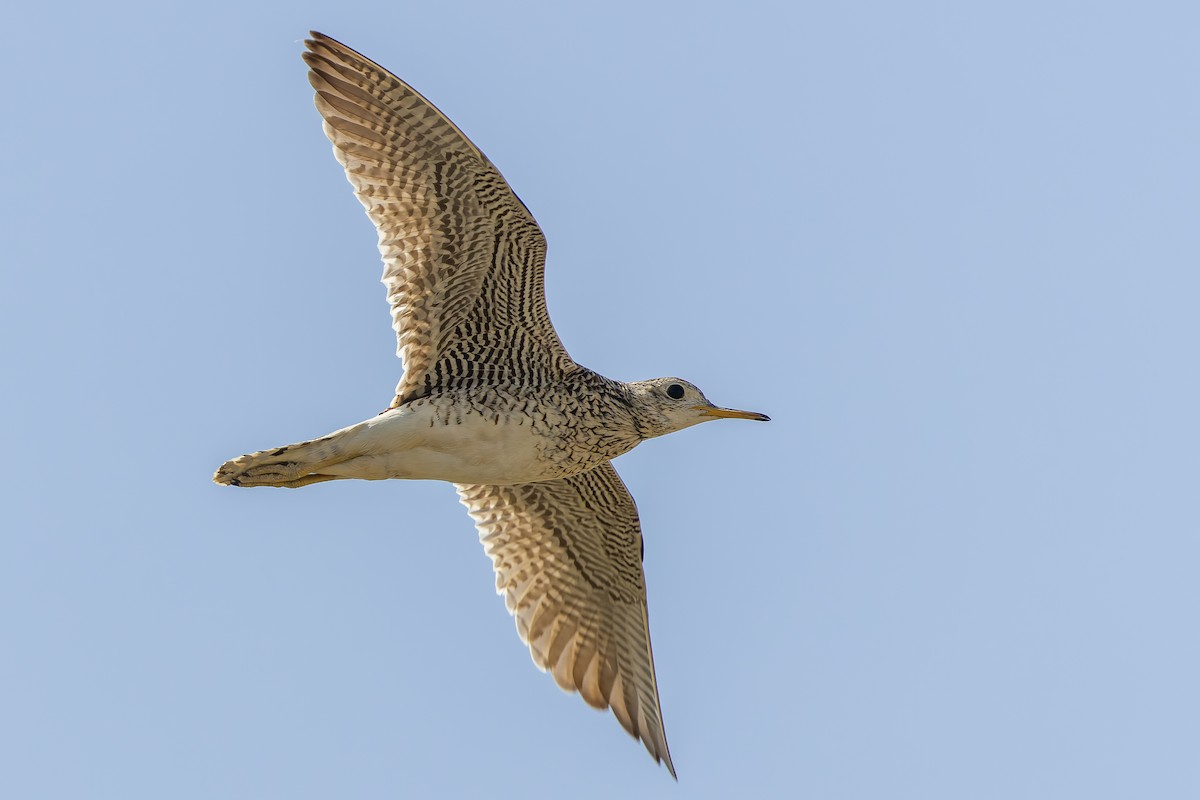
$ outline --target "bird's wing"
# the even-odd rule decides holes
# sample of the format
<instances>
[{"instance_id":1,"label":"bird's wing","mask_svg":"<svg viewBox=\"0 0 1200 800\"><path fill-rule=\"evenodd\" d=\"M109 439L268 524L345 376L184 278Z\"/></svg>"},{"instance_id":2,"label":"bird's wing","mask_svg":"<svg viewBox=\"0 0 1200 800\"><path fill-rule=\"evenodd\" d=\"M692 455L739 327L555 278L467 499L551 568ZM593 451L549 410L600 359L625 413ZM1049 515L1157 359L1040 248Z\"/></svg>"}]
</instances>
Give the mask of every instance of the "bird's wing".
<instances>
[{"instance_id":1,"label":"bird's wing","mask_svg":"<svg viewBox=\"0 0 1200 800\"><path fill-rule=\"evenodd\" d=\"M640 739L653 757L675 775L663 728L649 635L640 525L634 501L610 462L569 478L506 486L456 485L462 502L469 510L495 571L497 586L537 667L550 671L561 689L579 692L587 703L597 708L609 707L628 732Z\"/></svg>"},{"instance_id":2,"label":"bird's wing","mask_svg":"<svg viewBox=\"0 0 1200 800\"><path fill-rule=\"evenodd\" d=\"M393 406L435 391L508 381L532 384L553 381L574 366L549 320L544 293L545 238L533 217L489 160L449 119L412 88L380 66L337 41L314 31L304 54L325 131L354 191L378 230L378 244L385 267L383 275L405 371Z\"/></svg>"}]
</instances>

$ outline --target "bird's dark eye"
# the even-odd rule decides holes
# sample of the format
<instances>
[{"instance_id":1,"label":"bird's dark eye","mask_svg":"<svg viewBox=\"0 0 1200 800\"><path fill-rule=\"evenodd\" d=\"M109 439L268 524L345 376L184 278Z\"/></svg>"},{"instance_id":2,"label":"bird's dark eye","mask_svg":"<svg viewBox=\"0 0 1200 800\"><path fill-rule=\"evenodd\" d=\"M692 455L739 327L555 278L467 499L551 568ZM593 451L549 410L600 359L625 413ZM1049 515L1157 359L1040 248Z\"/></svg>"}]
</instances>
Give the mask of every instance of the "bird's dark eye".
<instances>
[{"instance_id":1,"label":"bird's dark eye","mask_svg":"<svg viewBox=\"0 0 1200 800\"><path fill-rule=\"evenodd\" d=\"M666 392L669 397L673 399L682 399L685 394L684 388L678 384L672 384L667 387Z\"/></svg>"}]
</instances>

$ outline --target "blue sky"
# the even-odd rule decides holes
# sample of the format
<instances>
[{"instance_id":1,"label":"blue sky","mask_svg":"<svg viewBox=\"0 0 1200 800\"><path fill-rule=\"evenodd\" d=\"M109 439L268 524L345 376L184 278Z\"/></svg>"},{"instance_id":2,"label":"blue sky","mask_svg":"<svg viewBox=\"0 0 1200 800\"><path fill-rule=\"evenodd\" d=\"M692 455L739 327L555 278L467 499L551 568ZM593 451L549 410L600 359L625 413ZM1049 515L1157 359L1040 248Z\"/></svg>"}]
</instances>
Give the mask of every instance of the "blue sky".
<instances>
[{"instance_id":1,"label":"blue sky","mask_svg":"<svg viewBox=\"0 0 1200 800\"><path fill-rule=\"evenodd\" d=\"M502 4L215 3L24 5L7 14L0 279L6 430L0 556L0 792L19 798L286 798L451 796L933 798L1198 797L1200 704L1197 316L1200 287L1200 13L1189 3ZM449 485L336 481L293 492L217 488L209 476L226 457L327 432L383 409L399 375L373 234L323 136L299 54L308 28L323 30L389 67L440 106L497 164L547 232L549 311L574 358L616 379L683 375L719 404L768 412L771 425L719 422L648 443L617 462L642 511L655 659L678 786L618 726L535 671L493 586L489 563Z\"/></svg>"}]
</instances>

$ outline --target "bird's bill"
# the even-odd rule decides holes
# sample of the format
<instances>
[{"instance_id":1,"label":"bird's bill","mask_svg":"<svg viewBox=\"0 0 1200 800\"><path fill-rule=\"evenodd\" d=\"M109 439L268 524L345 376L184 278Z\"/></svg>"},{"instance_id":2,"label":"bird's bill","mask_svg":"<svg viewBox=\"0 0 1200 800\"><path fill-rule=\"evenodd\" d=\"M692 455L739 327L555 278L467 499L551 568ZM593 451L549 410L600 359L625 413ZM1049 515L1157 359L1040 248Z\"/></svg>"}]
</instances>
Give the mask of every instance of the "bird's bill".
<instances>
[{"instance_id":1,"label":"bird's bill","mask_svg":"<svg viewBox=\"0 0 1200 800\"><path fill-rule=\"evenodd\" d=\"M694 410L700 411L705 416L720 418L744 419L758 421L771 421L767 415L755 412L744 411L711 406L694 406Z\"/></svg>"}]
</instances>

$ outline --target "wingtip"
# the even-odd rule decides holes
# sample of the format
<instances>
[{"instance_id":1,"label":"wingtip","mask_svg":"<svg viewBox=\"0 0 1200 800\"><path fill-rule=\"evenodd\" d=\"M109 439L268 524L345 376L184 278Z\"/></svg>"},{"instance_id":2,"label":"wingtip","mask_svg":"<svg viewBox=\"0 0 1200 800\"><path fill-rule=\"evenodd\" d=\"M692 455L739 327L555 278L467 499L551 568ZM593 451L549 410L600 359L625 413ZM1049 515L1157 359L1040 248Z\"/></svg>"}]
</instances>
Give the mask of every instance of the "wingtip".
<instances>
[{"instance_id":1,"label":"wingtip","mask_svg":"<svg viewBox=\"0 0 1200 800\"><path fill-rule=\"evenodd\" d=\"M666 741L665 736L661 736L661 741L662 749L661 753L650 751L657 762L662 764L666 769L672 778L678 783L678 777ZM643 739L643 743L650 744L647 740Z\"/></svg>"},{"instance_id":2,"label":"wingtip","mask_svg":"<svg viewBox=\"0 0 1200 800\"><path fill-rule=\"evenodd\" d=\"M305 47L309 52L314 52L321 48L331 49L344 48L349 49L343 44L332 37L315 30L309 30L309 38L304 40Z\"/></svg>"}]
</instances>

